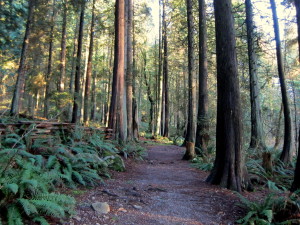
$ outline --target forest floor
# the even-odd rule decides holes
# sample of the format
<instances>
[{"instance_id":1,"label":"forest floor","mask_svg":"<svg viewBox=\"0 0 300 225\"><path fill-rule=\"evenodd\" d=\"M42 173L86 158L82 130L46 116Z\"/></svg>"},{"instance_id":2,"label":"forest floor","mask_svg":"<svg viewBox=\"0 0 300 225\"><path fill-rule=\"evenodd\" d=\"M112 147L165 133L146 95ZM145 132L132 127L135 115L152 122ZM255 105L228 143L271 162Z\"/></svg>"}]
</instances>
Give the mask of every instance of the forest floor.
<instances>
[{"instance_id":1,"label":"forest floor","mask_svg":"<svg viewBox=\"0 0 300 225\"><path fill-rule=\"evenodd\" d=\"M168 145L147 145L148 155L144 160L127 160L126 167L126 172L113 173L113 179L108 180L101 186L91 189L84 189L73 191L72 195L77 199L77 215L72 217L66 224L95 225L157 225L161 224L165 225L202 224L206 225L233 224L235 220L241 217L242 211L240 207L235 204L240 200L233 192L205 183L208 173L191 167L189 162L181 160L184 153L184 148ZM90 205L97 202L105 202L110 206L110 211L106 214L98 214Z\"/></svg>"}]
</instances>

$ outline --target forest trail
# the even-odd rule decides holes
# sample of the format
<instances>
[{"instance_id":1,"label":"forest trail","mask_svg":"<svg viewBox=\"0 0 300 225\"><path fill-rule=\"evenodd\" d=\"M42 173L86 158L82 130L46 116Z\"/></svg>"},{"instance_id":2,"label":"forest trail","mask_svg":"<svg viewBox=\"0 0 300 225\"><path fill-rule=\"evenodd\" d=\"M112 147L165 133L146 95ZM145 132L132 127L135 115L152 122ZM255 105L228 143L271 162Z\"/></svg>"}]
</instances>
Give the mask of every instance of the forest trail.
<instances>
[{"instance_id":1,"label":"forest trail","mask_svg":"<svg viewBox=\"0 0 300 225\"><path fill-rule=\"evenodd\" d=\"M156 225L160 224L167 225L175 225L192 224L196 225L231 224L239 217L240 211L239 207L235 205L238 199L233 193L227 190L204 183L208 173L192 168L190 163L181 159L185 149L175 146L160 146L155 145L147 147L148 151L148 155L143 161L129 160L126 172L115 173L112 180L107 180L105 184L92 190L88 190L83 194L75 195L78 202L77 211L77 215L70 220L67 224L104 225L102 224L123 225L129 224L132 225ZM98 214L91 208L91 204L97 202L108 202L111 211L107 214Z\"/></svg>"}]
</instances>

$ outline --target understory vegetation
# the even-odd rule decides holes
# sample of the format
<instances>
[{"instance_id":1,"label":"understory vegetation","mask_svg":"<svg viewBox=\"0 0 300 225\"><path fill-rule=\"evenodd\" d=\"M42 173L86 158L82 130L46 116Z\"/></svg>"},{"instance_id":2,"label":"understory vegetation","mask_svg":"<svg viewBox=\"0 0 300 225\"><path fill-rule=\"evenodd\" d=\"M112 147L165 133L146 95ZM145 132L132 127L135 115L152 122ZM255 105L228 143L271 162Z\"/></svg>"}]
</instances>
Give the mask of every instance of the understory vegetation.
<instances>
[{"instance_id":1,"label":"understory vegetation","mask_svg":"<svg viewBox=\"0 0 300 225\"><path fill-rule=\"evenodd\" d=\"M294 175L296 159L294 156L291 164L287 165L280 160L280 151L276 149L268 149L264 151L256 149L248 149L245 159L245 163L249 177L250 186L250 190L256 192L262 191L263 197L257 200L249 200L238 193L241 203L238 205L245 210L245 216L235 222L238 224L248 225L290 224L299 224L300 222L299 216L300 210L300 198L299 191L292 193L289 192L291 186L294 179ZM215 157L215 150L208 148L208 153L198 156L192 160L192 166L204 171L212 171Z\"/></svg>"},{"instance_id":2,"label":"understory vegetation","mask_svg":"<svg viewBox=\"0 0 300 225\"><path fill-rule=\"evenodd\" d=\"M86 132L82 129L78 128L68 134L61 132L47 138L43 137L31 139L30 131L34 130L34 127L31 127L21 135L19 129L1 136L0 161L0 224L6 224L13 225L26 224L26 221L33 221L42 224L47 224L50 219L63 219L70 215L74 214L75 200L73 197L58 193L59 188L66 187L71 188L75 188L80 185L87 186L94 186L102 183L104 177L110 178L109 170L124 171L125 167L122 157L120 156L140 158L145 155L144 148L137 144L131 145L119 146L104 139L101 134L95 132L92 134Z\"/></svg>"}]
</instances>

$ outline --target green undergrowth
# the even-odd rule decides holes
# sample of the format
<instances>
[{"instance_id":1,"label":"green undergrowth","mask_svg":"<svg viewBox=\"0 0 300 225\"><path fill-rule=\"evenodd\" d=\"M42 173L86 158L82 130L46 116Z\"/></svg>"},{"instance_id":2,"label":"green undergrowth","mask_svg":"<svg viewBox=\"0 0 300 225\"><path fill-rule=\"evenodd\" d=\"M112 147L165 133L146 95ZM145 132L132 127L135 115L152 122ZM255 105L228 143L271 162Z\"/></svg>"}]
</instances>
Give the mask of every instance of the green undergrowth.
<instances>
[{"instance_id":1,"label":"green undergrowth","mask_svg":"<svg viewBox=\"0 0 300 225\"><path fill-rule=\"evenodd\" d=\"M264 199L257 201L250 201L241 196L240 197L242 202L241 206L246 210L246 215L241 219L237 221L238 224L251 225L292 224L300 224L300 202L299 191L291 194L289 192L289 188L290 188L294 178L295 162L294 158L291 164L284 164L279 158L281 152L273 149L267 149L263 151L255 149L249 149L247 152L246 165L249 176L249 180L254 187L254 191L267 189L269 193ZM264 161L264 155L267 155L271 158L267 167Z\"/></svg>"},{"instance_id":2,"label":"green undergrowth","mask_svg":"<svg viewBox=\"0 0 300 225\"><path fill-rule=\"evenodd\" d=\"M32 221L42 224L48 224L54 218L63 219L74 213L75 199L70 196L61 194L56 192L57 187L65 186L70 188L74 188L75 194L77 185L91 187L101 184L105 177L110 178L110 170L123 171L126 169L121 155L140 158L145 155L145 150L141 147L137 145L133 145L117 146L112 142L105 141L100 134L95 133L91 135L78 128L71 132L58 132L56 135L32 139L30 137L30 133L23 135L17 135L21 131L16 130L15 133L9 133L1 137L0 156L0 224L17 225Z\"/></svg>"},{"instance_id":3,"label":"green undergrowth","mask_svg":"<svg viewBox=\"0 0 300 225\"><path fill-rule=\"evenodd\" d=\"M271 158L271 169L265 168L263 161L263 154L264 152L253 149L248 149L247 156L246 165L249 175L250 180L254 186L259 189L260 188L267 188L273 191L286 191L290 188L294 178L295 164L296 159L294 159L290 165L285 164L279 159L280 153L279 151L272 149L268 149L264 151L269 154L270 154Z\"/></svg>"},{"instance_id":4,"label":"green undergrowth","mask_svg":"<svg viewBox=\"0 0 300 225\"><path fill-rule=\"evenodd\" d=\"M268 195L261 201L251 201L239 194L241 201L240 206L246 210L246 215L242 218L236 221L237 224L248 225L270 225L275 224L273 225L294 224L300 224L300 219L299 215L300 211L300 202L299 191L289 195L286 193L272 193Z\"/></svg>"}]
</instances>

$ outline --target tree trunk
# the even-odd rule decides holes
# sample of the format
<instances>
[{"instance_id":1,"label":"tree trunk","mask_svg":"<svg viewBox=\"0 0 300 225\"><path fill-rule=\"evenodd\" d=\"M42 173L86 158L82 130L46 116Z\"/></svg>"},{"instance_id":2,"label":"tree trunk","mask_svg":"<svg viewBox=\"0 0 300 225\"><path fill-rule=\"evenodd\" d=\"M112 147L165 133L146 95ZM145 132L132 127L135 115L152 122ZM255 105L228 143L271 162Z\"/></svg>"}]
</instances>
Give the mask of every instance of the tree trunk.
<instances>
[{"instance_id":1,"label":"tree trunk","mask_svg":"<svg viewBox=\"0 0 300 225\"><path fill-rule=\"evenodd\" d=\"M300 153L299 155L300 151L300 133L299 131L298 144L298 153L296 167L294 175L294 179L293 183L291 187L291 191L293 192L299 189L300 189ZM299 129L300 131L300 127L299 125Z\"/></svg>"},{"instance_id":2,"label":"tree trunk","mask_svg":"<svg viewBox=\"0 0 300 225\"><path fill-rule=\"evenodd\" d=\"M275 143L273 148L276 149L278 148L280 141L281 136L280 134L281 126L282 114L283 108L282 103L280 109L279 113L277 125L276 129L275 138Z\"/></svg>"},{"instance_id":3,"label":"tree trunk","mask_svg":"<svg viewBox=\"0 0 300 225\"><path fill-rule=\"evenodd\" d=\"M85 5L84 1L81 5L81 9L79 26L78 41L77 53L76 64L74 86L74 99L73 104L72 121L70 122L74 123L78 123L79 108L81 100L80 97L80 86L81 66L81 61L82 53L81 55L82 49L83 35L84 19L85 9Z\"/></svg>"},{"instance_id":4,"label":"tree trunk","mask_svg":"<svg viewBox=\"0 0 300 225\"><path fill-rule=\"evenodd\" d=\"M115 47L113 85L112 84L113 93L115 93L115 96L111 98L110 116L110 120L109 124L111 128L113 128L117 138L121 142L125 142L127 138L127 120L125 116L126 105L125 86L125 41L125 0L118 0L116 1L115 34Z\"/></svg>"},{"instance_id":5,"label":"tree trunk","mask_svg":"<svg viewBox=\"0 0 300 225\"><path fill-rule=\"evenodd\" d=\"M163 81L164 89L163 87L164 93L164 129L163 136L165 137L169 137L169 91L168 72L168 42L167 31L166 12L166 4L167 0L163 0L163 47L164 51L163 58Z\"/></svg>"},{"instance_id":6,"label":"tree trunk","mask_svg":"<svg viewBox=\"0 0 300 225\"><path fill-rule=\"evenodd\" d=\"M199 6L199 93L198 112L197 121L196 144L196 150L197 154L200 149L202 154L207 155L207 147L209 139L209 129L208 106L208 94L207 81L208 77L207 58L207 36L206 15L206 11L205 0L198 0Z\"/></svg>"},{"instance_id":7,"label":"tree trunk","mask_svg":"<svg viewBox=\"0 0 300 225\"><path fill-rule=\"evenodd\" d=\"M192 5L192 0L186 0L187 10L188 37L188 71L189 75L188 80L189 85L188 104L188 123L187 127L188 133L189 134L186 138L186 151L184 156L183 157L184 160L190 160L194 158L195 156L195 147L196 125L196 89L195 64L194 41L194 25L192 11L193 6Z\"/></svg>"},{"instance_id":8,"label":"tree trunk","mask_svg":"<svg viewBox=\"0 0 300 225\"><path fill-rule=\"evenodd\" d=\"M78 24L78 18L76 21L76 25L74 35L73 45L72 62L70 78L69 87L69 92L71 97L74 98L74 83L75 77L76 59L76 52L77 38ZM73 108L72 103L69 103L68 116L68 120L70 121L72 120Z\"/></svg>"},{"instance_id":9,"label":"tree trunk","mask_svg":"<svg viewBox=\"0 0 300 225\"><path fill-rule=\"evenodd\" d=\"M159 43L158 52L159 50L158 57L158 71L157 78L158 76L157 82L158 80L157 87L157 106L158 104L157 108L156 125L155 136L157 136L161 134L161 125L162 113L161 115L162 107L162 94L163 87L162 89L163 84L162 73L162 44L161 25L161 0L159 0Z\"/></svg>"},{"instance_id":10,"label":"tree trunk","mask_svg":"<svg viewBox=\"0 0 300 225\"><path fill-rule=\"evenodd\" d=\"M54 30L55 22L54 24L55 10L55 1L53 1L53 10L51 18L50 32L49 45L49 49L48 64L47 71L45 79L46 83L45 97L44 108L44 117L48 119L49 115L50 103L50 85L52 74L52 67L53 49Z\"/></svg>"},{"instance_id":11,"label":"tree trunk","mask_svg":"<svg viewBox=\"0 0 300 225\"><path fill-rule=\"evenodd\" d=\"M235 38L234 21L232 13L232 7L231 0L214 0L215 18L216 40L217 68L217 117L216 140L216 156L213 169L206 182L241 192L244 181L242 159L241 150L242 152L242 130L240 106L240 97L238 73L237 67L236 46Z\"/></svg>"},{"instance_id":12,"label":"tree trunk","mask_svg":"<svg viewBox=\"0 0 300 225\"><path fill-rule=\"evenodd\" d=\"M246 20L247 32L248 54L249 71L250 83L250 91L251 113L251 135L250 148L256 148L265 149L265 144L264 135L261 116L261 112L259 92L260 88L257 76L257 56L255 50L254 24L253 21L253 11L252 4L251 0L245 0L246 10Z\"/></svg>"},{"instance_id":13,"label":"tree trunk","mask_svg":"<svg viewBox=\"0 0 300 225\"><path fill-rule=\"evenodd\" d=\"M63 92L64 90L64 81L66 73L66 51L67 29L66 31L67 25L67 4L64 0L63 5L63 16L62 31L61 46L60 65L60 74L59 79L58 90L59 92Z\"/></svg>"},{"instance_id":14,"label":"tree trunk","mask_svg":"<svg viewBox=\"0 0 300 225\"><path fill-rule=\"evenodd\" d=\"M291 120L289 102L287 93L287 89L285 79L283 68L283 63L282 58L281 47L279 29L277 14L276 8L276 4L274 0L270 0L272 11L274 27L275 38L276 42L276 48L277 62L279 78L281 86L282 102L283 106L284 122L284 140L283 149L280 158L281 161L285 163L290 163L292 158L291 147L292 136L291 131L292 133Z\"/></svg>"},{"instance_id":15,"label":"tree trunk","mask_svg":"<svg viewBox=\"0 0 300 225\"><path fill-rule=\"evenodd\" d=\"M94 35L95 17L95 0L93 0L92 16L90 32L90 42L88 58L87 68L85 86L84 105L84 123L87 124L89 115L90 97L90 91L92 72L92 64L93 58L94 40Z\"/></svg>"},{"instance_id":16,"label":"tree trunk","mask_svg":"<svg viewBox=\"0 0 300 225\"><path fill-rule=\"evenodd\" d=\"M132 25L133 33L132 31L133 37L133 75L133 90L132 88L133 96L132 106L133 114L133 123L132 127L133 131L133 136L135 140L138 140L139 136L139 123L138 108L137 101L136 82L136 73L137 75L136 66L136 50L135 31L134 20Z\"/></svg>"},{"instance_id":17,"label":"tree trunk","mask_svg":"<svg viewBox=\"0 0 300 225\"><path fill-rule=\"evenodd\" d=\"M146 53L144 53L144 65L143 72L145 83L147 89L147 93L148 99L150 103L150 107L149 116L150 116L148 130L153 136L154 133L154 110L155 102L152 95L151 90L150 80L149 78L149 83L147 77L146 70L147 60Z\"/></svg>"},{"instance_id":18,"label":"tree trunk","mask_svg":"<svg viewBox=\"0 0 300 225\"><path fill-rule=\"evenodd\" d=\"M96 97L96 72L94 72L92 79L92 88L91 103L92 103L91 114L90 120L93 121L95 121L96 117L96 102L97 104ZM105 113L104 111L104 115L105 117Z\"/></svg>"},{"instance_id":19,"label":"tree trunk","mask_svg":"<svg viewBox=\"0 0 300 225\"><path fill-rule=\"evenodd\" d=\"M128 14L127 25L127 60L126 81L126 91L127 111L127 126L128 140L132 140L133 138L133 127L132 129L133 121L133 111L132 107L133 93L132 89L133 89L132 73L133 61L132 43L133 35L132 37L133 21L133 0L127 0L128 2L128 11L127 16Z\"/></svg>"},{"instance_id":20,"label":"tree trunk","mask_svg":"<svg viewBox=\"0 0 300 225\"><path fill-rule=\"evenodd\" d=\"M300 0L295 0L294 4L295 3L296 10L297 26L298 30L297 28L298 32L298 45L299 53L298 57L299 57L298 59L300 64Z\"/></svg>"},{"instance_id":21,"label":"tree trunk","mask_svg":"<svg viewBox=\"0 0 300 225\"><path fill-rule=\"evenodd\" d=\"M11 115L17 115L19 114L21 101L23 94L25 82L25 67L27 54L29 43L29 39L31 32L31 25L33 17L34 10L35 0L29 0L27 21L26 24L26 28L23 42L22 47L21 54L18 71L17 72L17 79L12 100L10 112Z\"/></svg>"}]
</instances>

